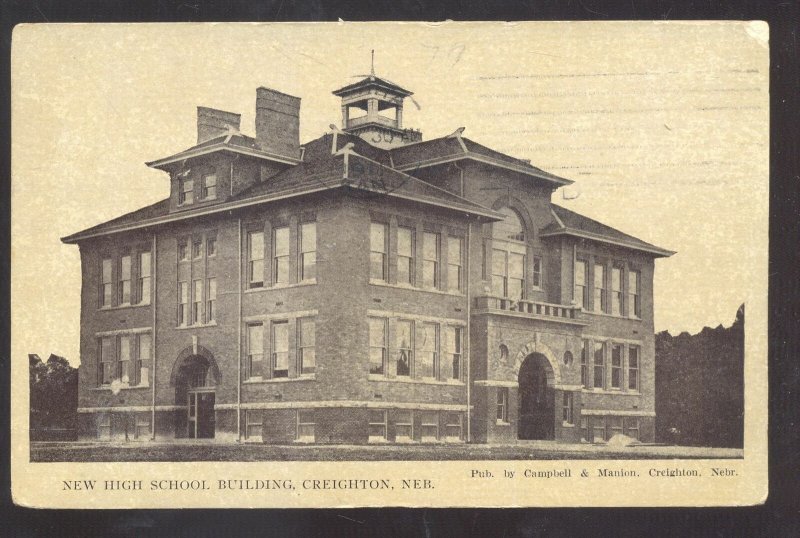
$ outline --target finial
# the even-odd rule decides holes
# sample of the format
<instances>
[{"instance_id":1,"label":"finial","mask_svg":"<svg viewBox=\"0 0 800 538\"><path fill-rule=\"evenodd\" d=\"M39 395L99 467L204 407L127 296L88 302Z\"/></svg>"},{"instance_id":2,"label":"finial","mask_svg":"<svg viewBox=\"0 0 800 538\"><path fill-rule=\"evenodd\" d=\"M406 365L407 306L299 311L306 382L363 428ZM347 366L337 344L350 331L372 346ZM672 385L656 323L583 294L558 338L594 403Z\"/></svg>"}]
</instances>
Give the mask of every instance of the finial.
<instances>
[{"instance_id":1,"label":"finial","mask_svg":"<svg viewBox=\"0 0 800 538\"><path fill-rule=\"evenodd\" d=\"M369 76L373 77L375 76L374 63L374 49L372 49L371 52L371 75Z\"/></svg>"}]
</instances>

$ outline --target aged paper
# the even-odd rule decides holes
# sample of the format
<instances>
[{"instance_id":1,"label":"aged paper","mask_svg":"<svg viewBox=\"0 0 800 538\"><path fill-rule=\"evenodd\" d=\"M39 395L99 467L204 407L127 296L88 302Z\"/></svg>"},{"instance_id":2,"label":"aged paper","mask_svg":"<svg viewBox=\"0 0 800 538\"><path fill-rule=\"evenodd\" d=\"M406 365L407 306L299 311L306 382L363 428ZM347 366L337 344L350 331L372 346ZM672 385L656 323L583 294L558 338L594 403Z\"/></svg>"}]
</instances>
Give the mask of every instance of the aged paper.
<instances>
[{"instance_id":1,"label":"aged paper","mask_svg":"<svg viewBox=\"0 0 800 538\"><path fill-rule=\"evenodd\" d=\"M210 24L36 24L15 27L12 45L12 492L16 504L52 508L420 506L425 507L685 506L753 505L767 496L768 27L764 22ZM727 357L724 346L691 358L705 374L695 383L692 368L682 372L686 383L657 374L666 330L672 342L730 323L745 304L744 357ZM52 352L78 368L77 401L62 424L32 422L33 354L45 360ZM719 431L694 432L662 421L705 391L725 402L744 401ZM730 358L742 366L743 386L706 374ZM723 407L694 408L688 414L723 414Z\"/></svg>"}]
</instances>

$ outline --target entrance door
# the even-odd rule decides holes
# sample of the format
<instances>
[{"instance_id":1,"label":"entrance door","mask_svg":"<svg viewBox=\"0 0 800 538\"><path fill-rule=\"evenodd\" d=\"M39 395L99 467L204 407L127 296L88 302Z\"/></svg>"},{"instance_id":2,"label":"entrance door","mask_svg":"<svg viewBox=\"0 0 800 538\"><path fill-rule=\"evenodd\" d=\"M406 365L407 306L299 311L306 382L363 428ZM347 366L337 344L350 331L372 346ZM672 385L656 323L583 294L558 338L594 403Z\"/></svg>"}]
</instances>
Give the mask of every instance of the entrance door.
<instances>
[{"instance_id":1,"label":"entrance door","mask_svg":"<svg viewBox=\"0 0 800 538\"><path fill-rule=\"evenodd\" d=\"M542 355L531 355L525 360L520 369L519 376L519 410L518 439L542 440L554 438L555 403L553 387L549 386L547 381L550 365Z\"/></svg>"},{"instance_id":2,"label":"entrance door","mask_svg":"<svg viewBox=\"0 0 800 538\"><path fill-rule=\"evenodd\" d=\"M215 431L215 415L214 410L215 396L215 392L195 392L193 391L188 393L188 413L187 417L189 438L213 438Z\"/></svg>"}]
</instances>

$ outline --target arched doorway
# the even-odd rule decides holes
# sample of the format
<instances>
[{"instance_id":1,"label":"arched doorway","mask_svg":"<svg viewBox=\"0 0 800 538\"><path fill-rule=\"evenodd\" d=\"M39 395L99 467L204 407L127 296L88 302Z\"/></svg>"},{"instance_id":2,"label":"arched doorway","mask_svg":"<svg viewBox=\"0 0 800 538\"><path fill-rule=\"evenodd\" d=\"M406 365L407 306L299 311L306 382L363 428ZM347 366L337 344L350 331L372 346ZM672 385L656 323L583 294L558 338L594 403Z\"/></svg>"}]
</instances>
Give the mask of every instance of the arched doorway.
<instances>
[{"instance_id":1,"label":"arched doorway","mask_svg":"<svg viewBox=\"0 0 800 538\"><path fill-rule=\"evenodd\" d=\"M555 409L554 377L552 368L546 357L539 353L532 353L525 358L520 367L518 379L519 389L519 406L518 439L537 440L554 439Z\"/></svg>"},{"instance_id":2,"label":"arched doorway","mask_svg":"<svg viewBox=\"0 0 800 538\"><path fill-rule=\"evenodd\" d=\"M185 406L186 411L176 413L176 434L181 437L196 438L213 438L215 433L215 407L216 365L213 360L195 353L177 361L173 373L173 378L175 389L175 403L179 406Z\"/></svg>"}]
</instances>

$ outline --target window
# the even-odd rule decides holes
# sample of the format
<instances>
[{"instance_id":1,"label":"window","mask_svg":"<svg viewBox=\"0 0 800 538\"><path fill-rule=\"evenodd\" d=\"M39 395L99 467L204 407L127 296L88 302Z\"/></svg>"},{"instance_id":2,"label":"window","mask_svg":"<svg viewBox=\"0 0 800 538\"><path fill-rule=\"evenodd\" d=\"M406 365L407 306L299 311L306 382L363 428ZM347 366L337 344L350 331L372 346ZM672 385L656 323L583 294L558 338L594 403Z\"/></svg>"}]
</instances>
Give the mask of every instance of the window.
<instances>
[{"instance_id":1,"label":"window","mask_svg":"<svg viewBox=\"0 0 800 538\"><path fill-rule=\"evenodd\" d=\"M463 278L462 274L463 254L463 239L456 237L448 237L448 290L452 292L461 291Z\"/></svg>"},{"instance_id":2,"label":"window","mask_svg":"<svg viewBox=\"0 0 800 538\"><path fill-rule=\"evenodd\" d=\"M188 322L189 295L188 282L178 282L178 301L177 324L180 326L186 325Z\"/></svg>"},{"instance_id":3,"label":"window","mask_svg":"<svg viewBox=\"0 0 800 538\"><path fill-rule=\"evenodd\" d=\"M531 276L532 284L534 288L540 289L542 284L542 258L539 256L532 256L532 269Z\"/></svg>"},{"instance_id":4,"label":"window","mask_svg":"<svg viewBox=\"0 0 800 538\"><path fill-rule=\"evenodd\" d=\"M588 427L589 422L588 417L582 416L580 420L581 434L581 441L589 441L589 425Z\"/></svg>"},{"instance_id":5,"label":"window","mask_svg":"<svg viewBox=\"0 0 800 538\"><path fill-rule=\"evenodd\" d=\"M383 318L369 318L369 357L370 361L369 374L385 375L385 365L387 349L387 320Z\"/></svg>"},{"instance_id":6,"label":"window","mask_svg":"<svg viewBox=\"0 0 800 538\"><path fill-rule=\"evenodd\" d=\"M611 345L611 388L618 389L622 388L622 345L616 344Z\"/></svg>"},{"instance_id":7,"label":"window","mask_svg":"<svg viewBox=\"0 0 800 538\"><path fill-rule=\"evenodd\" d=\"M395 440L398 442L409 442L413 440L413 415L411 410L397 410L395 417Z\"/></svg>"},{"instance_id":8,"label":"window","mask_svg":"<svg viewBox=\"0 0 800 538\"><path fill-rule=\"evenodd\" d=\"M629 346L628 351L628 389L634 391L639 391L639 346Z\"/></svg>"},{"instance_id":9,"label":"window","mask_svg":"<svg viewBox=\"0 0 800 538\"><path fill-rule=\"evenodd\" d=\"M180 181L179 189L179 205L189 204L193 203L193 179L185 179Z\"/></svg>"},{"instance_id":10,"label":"window","mask_svg":"<svg viewBox=\"0 0 800 538\"><path fill-rule=\"evenodd\" d=\"M564 392L563 396L562 415L563 423L571 425L574 424L573 419L573 392Z\"/></svg>"},{"instance_id":11,"label":"window","mask_svg":"<svg viewBox=\"0 0 800 538\"><path fill-rule=\"evenodd\" d=\"M624 417L624 434L627 436L637 440L639 439L639 419L636 417Z\"/></svg>"},{"instance_id":12,"label":"window","mask_svg":"<svg viewBox=\"0 0 800 538\"><path fill-rule=\"evenodd\" d=\"M109 440L111 437L111 413L98 413L98 438L102 440Z\"/></svg>"},{"instance_id":13,"label":"window","mask_svg":"<svg viewBox=\"0 0 800 538\"><path fill-rule=\"evenodd\" d=\"M149 304L151 296L151 252L141 252L139 255L139 269L138 288L137 293L140 304Z\"/></svg>"},{"instance_id":14,"label":"window","mask_svg":"<svg viewBox=\"0 0 800 538\"><path fill-rule=\"evenodd\" d=\"M422 337L418 347L415 366L415 373L416 377L427 378L435 378L436 367L438 359L438 339L439 325L432 323L423 323L421 329Z\"/></svg>"},{"instance_id":15,"label":"window","mask_svg":"<svg viewBox=\"0 0 800 538\"><path fill-rule=\"evenodd\" d=\"M581 352L581 383L583 387L589 387L589 380L588 359L590 352L590 342L587 340L583 340Z\"/></svg>"},{"instance_id":16,"label":"window","mask_svg":"<svg viewBox=\"0 0 800 538\"><path fill-rule=\"evenodd\" d=\"M605 376L604 353L604 345L600 342L594 342L594 381L593 386L596 388L605 388Z\"/></svg>"},{"instance_id":17,"label":"window","mask_svg":"<svg viewBox=\"0 0 800 538\"><path fill-rule=\"evenodd\" d=\"M120 262L120 272L118 294L118 304L123 305L127 305L131 303L131 255L126 255L121 257Z\"/></svg>"},{"instance_id":18,"label":"window","mask_svg":"<svg viewBox=\"0 0 800 538\"><path fill-rule=\"evenodd\" d=\"M112 259L102 259L102 279L101 302L101 307L112 307L112 291L113 287L112 272Z\"/></svg>"},{"instance_id":19,"label":"window","mask_svg":"<svg viewBox=\"0 0 800 538\"><path fill-rule=\"evenodd\" d=\"M206 200L215 199L217 195L217 177L215 173L210 173L202 176L202 188L201 197Z\"/></svg>"},{"instance_id":20,"label":"window","mask_svg":"<svg viewBox=\"0 0 800 538\"><path fill-rule=\"evenodd\" d=\"M179 261L184 261L188 260L188 239L179 239L177 248L178 258Z\"/></svg>"},{"instance_id":21,"label":"window","mask_svg":"<svg viewBox=\"0 0 800 538\"><path fill-rule=\"evenodd\" d=\"M387 440L387 412L384 410L369 410L368 437L369 442L383 442Z\"/></svg>"},{"instance_id":22,"label":"window","mask_svg":"<svg viewBox=\"0 0 800 538\"><path fill-rule=\"evenodd\" d=\"M623 301L622 284L622 268L618 267L612 267L611 277L611 314L618 316L622 316L622 305Z\"/></svg>"},{"instance_id":23,"label":"window","mask_svg":"<svg viewBox=\"0 0 800 538\"><path fill-rule=\"evenodd\" d=\"M609 424L609 428L608 439L610 439L616 435L622 435L624 431L623 426L623 417L619 416L609 416L608 419Z\"/></svg>"},{"instance_id":24,"label":"window","mask_svg":"<svg viewBox=\"0 0 800 538\"><path fill-rule=\"evenodd\" d=\"M450 442L462 440L463 431L462 420L462 413L447 412L445 416L445 439Z\"/></svg>"},{"instance_id":25,"label":"window","mask_svg":"<svg viewBox=\"0 0 800 538\"><path fill-rule=\"evenodd\" d=\"M202 240L199 238L192 240L192 259L198 259L202 258Z\"/></svg>"},{"instance_id":26,"label":"window","mask_svg":"<svg viewBox=\"0 0 800 538\"><path fill-rule=\"evenodd\" d=\"M370 224L370 278L383 281L387 281L386 268L387 257L386 225L374 222Z\"/></svg>"},{"instance_id":27,"label":"window","mask_svg":"<svg viewBox=\"0 0 800 538\"><path fill-rule=\"evenodd\" d=\"M497 390L497 402L496 417L498 422L508 423L508 388L504 387L499 387Z\"/></svg>"},{"instance_id":28,"label":"window","mask_svg":"<svg viewBox=\"0 0 800 538\"><path fill-rule=\"evenodd\" d=\"M506 241L511 240L521 242L525 242L525 236L523 224L517 212L510 208L505 207L499 210L505 216L505 220L493 223L493 238Z\"/></svg>"},{"instance_id":29,"label":"window","mask_svg":"<svg viewBox=\"0 0 800 538\"><path fill-rule=\"evenodd\" d=\"M640 271L628 271L628 316L640 318L641 316L640 291Z\"/></svg>"},{"instance_id":30,"label":"window","mask_svg":"<svg viewBox=\"0 0 800 538\"><path fill-rule=\"evenodd\" d=\"M149 386L149 367L145 367L145 364L149 366L151 357L151 347L152 339L151 334L138 334L137 343L138 357L134 369L132 382L138 386Z\"/></svg>"},{"instance_id":31,"label":"window","mask_svg":"<svg viewBox=\"0 0 800 538\"><path fill-rule=\"evenodd\" d=\"M216 241L217 243L216 237L208 237L206 243L206 253L208 257L216 255Z\"/></svg>"},{"instance_id":32,"label":"window","mask_svg":"<svg viewBox=\"0 0 800 538\"><path fill-rule=\"evenodd\" d=\"M409 228L400 227L397 232L398 237L397 274L397 282L400 284L414 284L415 247L414 235L414 231Z\"/></svg>"},{"instance_id":33,"label":"window","mask_svg":"<svg viewBox=\"0 0 800 538\"><path fill-rule=\"evenodd\" d=\"M272 327L271 343L272 349L272 378L288 377L288 357L289 353L288 336L288 321L281 321L279 322L273 322Z\"/></svg>"},{"instance_id":34,"label":"window","mask_svg":"<svg viewBox=\"0 0 800 538\"><path fill-rule=\"evenodd\" d=\"M102 337L100 344L100 365L98 378L100 384L110 384L113 379L113 366L114 362L113 351L113 342L111 337Z\"/></svg>"},{"instance_id":35,"label":"window","mask_svg":"<svg viewBox=\"0 0 800 538\"><path fill-rule=\"evenodd\" d=\"M263 232L250 232L247 234L248 240L248 276L249 288L256 288L263 287L264 283L264 236Z\"/></svg>"},{"instance_id":36,"label":"window","mask_svg":"<svg viewBox=\"0 0 800 538\"><path fill-rule=\"evenodd\" d=\"M410 376L411 363L413 359L413 322L405 320L398 320L396 327L396 341L397 355L395 375L399 377Z\"/></svg>"},{"instance_id":37,"label":"window","mask_svg":"<svg viewBox=\"0 0 800 538\"><path fill-rule=\"evenodd\" d=\"M446 380L450 379L461 380L462 344L462 328L458 327L447 326L445 329L445 352L441 364L441 377Z\"/></svg>"},{"instance_id":38,"label":"window","mask_svg":"<svg viewBox=\"0 0 800 538\"><path fill-rule=\"evenodd\" d=\"M423 279L422 286L428 288L439 288L439 261L440 257L439 234L427 232L423 233Z\"/></svg>"},{"instance_id":39,"label":"window","mask_svg":"<svg viewBox=\"0 0 800 538\"><path fill-rule=\"evenodd\" d=\"M198 279L193 281L193 292L192 315L192 323L195 324L202 323L202 311L203 281Z\"/></svg>"},{"instance_id":40,"label":"window","mask_svg":"<svg viewBox=\"0 0 800 538\"><path fill-rule=\"evenodd\" d=\"M317 245L316 222L301 224L300 231L300 281L306 281L316 279L316 251Z\"/></svg>"},{"instance_id":41,"label":"window","mask_svg":"<svg viewBox=\"0 0 800 538\"><path fill-rule=\"evenodd\" d=\"M208 323L215 321L216 317L217 283L217 279L214 277L207 279L207 289L206 312L206 316L205 321Z\"/></svg>"},{"instance_id":42,"label":"window","mask_svg":"<svg viewBox=\"0 0 800 538\"><path fill-rule=\"evenodd\" d=\"M573 362L573 356L571 352L572 351L565 351L563 358L564 364L567 366L571 366Z\"/></svg>"},{"instance_id":43,"label":"window","mask_svg":"<svg viewBox=\"0 0 800 538\"><path fill-rule=\"evenodd\" d=\"M606 433L605 430L605 417L599 416L591 416L592 432L592 442L604 442Z\"/></svg>"},{"instance_id":44,"label":"window","mask_svg":"<svg viewBox=\"0 0 800 538\"><path fill-rule=\"evenodd\" d=\"M421 441L426 442L437 441L439 437L439 418L437 412L423 411L421 414L421 433L420 431Z\"/></svg>"},{"instance_id":45,"label":"window","mask_svg":"<svg viewBox=\"0 0 800 538\"><path fill-rule=\"evenodd\" d=\"M594 264L594 311L602 313L607 312L605 286L605 266L600 264Z\"/></svg>"},{"instance_id":46,"label":"window","mask_svg":"<svg viewBox=\"0 0 800 538\"><path fill-rule=\"evenodd\" d=\"M117 375L121 382L127 384L131 382L131 337L127 335L119 337L119 359Z\"/></svg>"},{"instance_id":47,"label":"window","mask_svg":"<svg viewBox=\"0 0 800 538\"><path fill-rule=\"evenodd\" d=\"M273 229L273 284L285 284L289 283L289 269L290 247L290 236L288 227L281 227Z\"/></svg>"},{"instance_id":48,"label":"window","mask_svg":"<svg viewBox=\"0 0 800 538\"><path fill-rule=\"evenodd\" d=\"M244 376L247 379L259 378L261 377L264 354L264 339L263 324L251 324L247 326L247 353Z\"/></svg>"},{"instance_id":49,"label":"window","mask_svg":"<svg viewBox=\"0 0 800 538\"><path fill-rule=\"evenodd\" d=\"M298 371L302 374L311 374L315 373L315 320L308 318L302 318L297 320L298 332L298 356L299 362Z\"/></svg>"},{"instance_id":50,"label":"window","mask_svg":"<svg viewBox=\"0 0 800 538\"><path fill-rule=\"evenodd\" d=\"M263 432L263 422L261 410L245 410L245 439L253 439L260 440Z\"/></svg>"},{"instance_id":51,"label":"window","mask_svg":"<svg viewBox=\"0 0 800 538\"><path fill-rule=\"evenodd\" d=\"M147 414L143 413L136 413L135 417L134 434L135 439L143 439L147 437L150 433L150 418Z\"/></svg>"},{"instance_id":52,"label":"window","mask_svg":"<svg viewBox=\"0 0 800 538\"><path fill-rule=\"evenodd\" d=\"M518 252L511 252L499 249L494 249L492 259L492 286L493 294L500 297L505 297L513 299L523 299L525 283L524 276L525 255Z\"/></svg>"},{"instance_id":53,"label":"window","mask_svg":"<svg viewBox=\"0 0 800 538\"><path fill-rule=\"evenodd\" d=\"M586 262L582 260L577 260L575 263L575 281L574 300L581 305L583 309L588 310L589 306L588 301L588 288L587 284L588 278L588 266Z\"/></svg>"},{"instance_id":54,"label":"window","mask_svg":"<svg viewBox=\"0 0 800 538\"><path fill-rule=\"evenodd\" d=\"M296 440L302 442L315 442L315 421L313 409L297 409Z\"/></svg>"}]
</instances>

